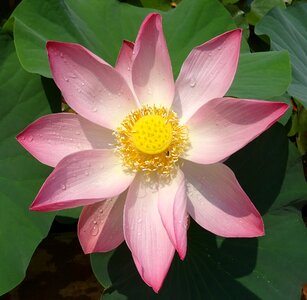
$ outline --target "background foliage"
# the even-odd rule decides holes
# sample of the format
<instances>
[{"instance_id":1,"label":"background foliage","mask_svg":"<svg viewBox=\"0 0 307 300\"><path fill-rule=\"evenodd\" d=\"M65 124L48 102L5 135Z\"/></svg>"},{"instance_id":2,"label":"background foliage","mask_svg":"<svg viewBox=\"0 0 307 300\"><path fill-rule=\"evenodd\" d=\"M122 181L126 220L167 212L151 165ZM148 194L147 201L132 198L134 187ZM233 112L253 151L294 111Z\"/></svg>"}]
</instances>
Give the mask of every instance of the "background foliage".
<instances>
[{"instance_id":1,"label":"background foliage","mask_svg":"<svg viewBox=\"0 0 307 300\"><path fill-rule=\"evenodd\" d=\"M8 1L1 17L0 54L0 98L2 102L0 113L1 130L0 147L1 158L0 179L0 295L6 293L22 281L33 252L42 239L47 235L55 214L29 212L28 208L43 181L52 169L41 165L21 148L15 140L16 134L38 117L48 113L61 111L61 95L51 79L45 48L46 40L53 40L80 43L113 65L123 39L134 41L141 22L149 12L158 11L162 14L164 29L176 77L184 60L192 48L227 30L240 26L244 31L239 68L232 86L228 92L229 96L290 102L290 96L295 97L295 107L300 109L291 115L291 109L281 121L287 127L277 124L243 149L231 157L226 163L233 169L241 184L263 216L267 235L258 239L225 239L215 236L192 223L189 229L188 255L183 263L176 256L161 292L157 295L142 282L136 270L127 247L123 245L111 253L91 255L92 270L105 289L103 299L233 299L299 299L301 286L307 282L306 267L307 232L300 212L306 203L307 193L301 157L306 151L301 145L306 133L305 113L307 77L306 43L307 23L307 3L303 1L265 0L244 1L228 0L184 0L180 1L156 0L131 0L127 1L107 0L23 0L8 18L13 8ZM61 216L78 217L79 209L60 212ZM287 138L288 133L292 138L293 143Z\"/></svg>"}]
</instances>

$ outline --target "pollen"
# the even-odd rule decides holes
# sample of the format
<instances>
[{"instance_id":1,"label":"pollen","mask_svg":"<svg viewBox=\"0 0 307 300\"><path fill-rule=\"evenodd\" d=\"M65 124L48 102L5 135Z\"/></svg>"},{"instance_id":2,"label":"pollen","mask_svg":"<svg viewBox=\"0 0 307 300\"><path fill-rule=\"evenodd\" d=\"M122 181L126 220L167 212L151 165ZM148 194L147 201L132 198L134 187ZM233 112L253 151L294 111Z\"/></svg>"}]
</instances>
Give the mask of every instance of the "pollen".
<instances>
[{"instance_id":1,"label":"pollen","mask_svg":"<svg viewBox=\"0 0 307 300\"><path fill-rule=\"evenodd\" d=\"M116 151L122 159L123 163L128 170L135 172L142 171L148 178L154 174L164 177L169 178L176 169L179 159L187 149L188 145L188 130L186 126L181 124L175 112L164 107L148 106L146 105L128 114L114 133L116 138Z\"/></svg>"}]
</instances>

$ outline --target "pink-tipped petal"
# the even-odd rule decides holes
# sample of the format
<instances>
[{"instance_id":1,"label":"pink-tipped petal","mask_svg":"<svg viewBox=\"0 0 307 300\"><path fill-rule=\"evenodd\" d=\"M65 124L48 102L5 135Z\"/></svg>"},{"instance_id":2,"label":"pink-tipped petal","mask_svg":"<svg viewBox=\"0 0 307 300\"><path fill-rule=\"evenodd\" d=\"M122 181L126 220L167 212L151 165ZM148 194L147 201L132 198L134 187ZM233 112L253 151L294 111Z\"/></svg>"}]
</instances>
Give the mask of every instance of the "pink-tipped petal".
<instances>
[{"instance_id":1,"label":"pink-tipped petal","mask_svg":"<svg viewBox=\"0 0 307 300\"><path fill-rule=\"evenodd\" d=\"M91 121L107 128L113 129L117 127L129 111L136 109L136 104L133 94L128 85L121 75L111 66L82 46L77 44L73 44L57 42L48 42L47 46L49 61L53 77L57 85L62 92L66 102L78 113L87 119Z\"/></svg>"},{"instance_id":2,"label":"pink-tipped petal","mask_svg":"<svg viewBox=\"0 0 307 300\"><path fill-rule=\"evenodd\" d=\"M183 64L180 73L176 82L176 93L173 108L181 118L183 122L186 122L198 108L208 101L215 98L223 97L226 93L231 85L235 75L239 59L240 47L242 32L239 28L225 33L216 37L201 45L193 49Z\"/></svg>"},{"instance_id":3,"label":"pink-tipped petal","mask_svg":"<svg viewBox=\"0 0 307 300\"><path fill-rule=\"evenodd\" d=\"M164 226L171 240L181 259L183 260L186 254L187 246L187 227L188 217L186 207L187 200L186 193L186 188L184 176L181 170L178 170L175 178L173 178L171 182L160 187L159 186L158 206L160 215Z\"/></svg>"},{"instance_id":4,"label":"pink-tipped petal","mask_svg":"<svg viewBox=\"0 0 307 300\"><path fill-rule=\"evenodd\" d=\"M132 79L131 68L132 70L132 58L134 46L134 43L124 40L118 56L115 68L125 79L129 85L130 89L133 90Z\"/></svg>"},{"instance_id":5,"label":"pink-tipped petal","mask_svg":"<svg viewBox=\"0 0 307 300\"><path fill-rule=\"evenodd\" d=\"M126 242L131 251L138 270L143 280L157 292L160 288L163 282L171 263L174 253L174 247L163 225L158 209L158 200L159 194L157 189L148 186L145 182L141 181L141 176L137 176L129 188L124 210L124 234Z\"/></svg>"},{"instance_id":6,"label":"pink-tipped petal","mask_svg":"<svg viewBox=\"0 0 307 300\"><path fill-rule=\"evenodd\" d=\"M210 101L204 105L191 117L187 123L189 130L189 139L191 146L187 152L185 158L198 163L209 164L221 161L228 157L254 139L276 122L288 109L288 105L284 103L273 102L230 98L221 98Z\"/></svg>"},{"instance_id":7,"label":"pink-tipped petal","mask_svg":"<svg viewBox=\"0 0 307 300\"><path fill-rule=\"evenodd\" d=\"M58 113L44 116L35 121L26 128L16 137L20 144L37 159L43 163L53 167L62 159L69 154L84 150L93 149L107 149L111 147L110 144L114 144L114 138L112 135L112 131L91 122L78 115L71 113Z\"/></svg>"},{"instance_id":8,"label":"pink-tipped petal","mask_svg":"<svg viewBox=\"0 0 307 300\"><path fill-rule=\"evenodd\" d=\"M261 216L239 184L234 174L226 165L219 163L208 165L201 165L186 161L183 167L184 174L187 181L187 192L188 196L187 207L189 213L194 220L202 227L220 236L227 237L255 237L264 235L264 226Z\"/></svg>"},{"instance_id":9,"label":"pink-tipped petal","mask_svg":"<svg viewBox=\"0 0 307 300\"><path fill-rule=\"evenodd\" d=\"M118 246L124 241L123 228L123 210L126 197L126 193L122 193L120 196L107 199L89 206L84 207L80 216L78 224L78 237L83 250L85 254L96 252L107 252L112 250Z\"/></svg>"},{"instance_id":10,"label":"pink-tipped petal","mask_svg":"<svg viewBox=\"0 0 307 300\"><path fill-rule=\"evenodd\" d=\"M124 191L130 185L135 175L125 172L122 168L121 162L118 156L114 154L114 150L95 150L87 150L71 154L59 162L54 170L47 179L43 185L31 206L31 210L44 211L50 211L79 206L86 206L100 201L104 198L110 198L118 195Z\"/></svg>"},{"instance_id":11,"label":"pink-tipped petal","mask_svg":"<svg viewBox=\"0 0 307 300\"><path fill-rule=\"evenodd\" d=\"M135 43L134 52L134 60L132 68L132 80L135 92L141 104L156 105L162 105L168 107L170 107L173 101L175 88L170 59L166 43L162 29L162 20L160 15L154 13L147 16L141 26Z\"/></svg>"}]
</instances>

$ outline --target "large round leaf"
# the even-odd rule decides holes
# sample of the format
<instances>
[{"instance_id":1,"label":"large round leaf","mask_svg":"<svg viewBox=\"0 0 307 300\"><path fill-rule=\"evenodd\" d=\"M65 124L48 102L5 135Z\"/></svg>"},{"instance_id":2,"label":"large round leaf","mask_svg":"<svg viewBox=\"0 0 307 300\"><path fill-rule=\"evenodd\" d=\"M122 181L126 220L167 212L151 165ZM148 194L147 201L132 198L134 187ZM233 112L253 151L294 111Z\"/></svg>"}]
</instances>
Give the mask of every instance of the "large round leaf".
<instances>
[{"instance_id":1,"label":"large round leaf","mask_svg":"<svg viewBox=\"0 0 307 300\"><path fill-rule=\"evenodd\" d=\"M49 174L50 168L44 166L31 157L15 140L15 136L29 123L41 115L51 112L47 97L40 76L27 73L21 67L17 58L13 42L9 37L0 34L0 59L1 63L0 74L0 97L1 101L0 120L0 158L1 162L0 175L0 256L0 295L8 291L18 284L24 277L30 259L36 247L47 234L53 218L53 214L42 214L30 212L28 208L43 181Z\"/></svg>"},{"instance_id":2,"label":"large round leaf","mask_svg":"<svg viewBox=\"0 0 307 300\"><path fill-rule=\"evenodd\" d=\"M189 231L188 253L186 258L182 263L176 256L173 262L170 271L158 296L142 282L136 270L127 247L123 245L113 252L104 254L95 254L91 256L94 272L101 283L107 288L102 299L259 299L298 299L301 287L306 279L306 264L307 232L299 212L296 208L298 200L302 203L306 201L307 191L297 153L292 146L289 153L287 138L282 126L276 125L253 142L230 158L227 162L235 172L240 182L262 214L265 222L266 236L256 239L228 239L218 238L196 225L192 222ZM296 192L292 193L295 186Z\"/></svg>"},{"instance_id":3,"label":"large round leaf","mask_svg":"<svg viewBox=\"0 0 307 300\"><path fill-rule=\"evenodd\" d=\"M307 3L299 3L292 7L288 7L287 9L275 8L271 11L256 25L256 34L265 34L269 36L271 40L271 46L273 50L278 50L285 49L289 51L292 65L292 81L288 91L292 96L296 97L306 105L307 105L307 57L306 53L307 45L306 33L307 27Z\"/></svg>"}]
</instances>

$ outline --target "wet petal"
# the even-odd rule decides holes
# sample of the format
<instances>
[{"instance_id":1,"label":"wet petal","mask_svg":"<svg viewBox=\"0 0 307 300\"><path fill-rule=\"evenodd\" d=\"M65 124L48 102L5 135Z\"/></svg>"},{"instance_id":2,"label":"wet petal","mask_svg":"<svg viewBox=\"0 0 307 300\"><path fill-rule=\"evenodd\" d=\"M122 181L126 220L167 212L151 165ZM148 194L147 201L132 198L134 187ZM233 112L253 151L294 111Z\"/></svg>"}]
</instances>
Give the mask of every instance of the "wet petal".
<instances>
[{"instance_id":1,"label":"wet petal","mask_svg":"<svg viewBox=\"0 0 307 300\"><path fill-rule=\"evenodd\" d=\"M84 253L103 252L107 252L112 250L118 246L124 241L123 228L123 209L127 193L122 193L120 196L107 199L91 205L84 207L80 216L78 224L78 236Z\"/></svg>"},{"instance_id":2,"label":"wet petal","mask_svg":"<svg viewBox=\"0 0 307 300\"><path fill-rule=\"evenodd\" d=\"M135 92L141 104L156 105L162 105L167 107L171 106L174 96L174 83L171 64L169 55L162 28L162 20L160 15L153 13L146 17L140 29L135 43L134 52L134 60L132 70L132 79Z\"/></svg>"},{"instance_id":3,"label":"wet petal","mask_svg":"<svg viewBox=\"0 0 307 300\"><path fill-rule=\"evenodd\" d=\"M160 288L169 269L175 250L163 225L161 219L158 209L158 200L159 194L157 189L151 188L141 181L141 176L137 176L131 185L129 189L124 211L124 233L127 244L131 251L139 272L144 281L157 292Z\"/></svg>"},{"instance_id":4,"label":"wet petal","mask_svg":"<svg viewBox=\"0 0 307 300\"><path fill-rule=\"evenodd\" d=\"M91 122L78 115L70 113L59 113L44 116L35 121L22 131L17 137L17 139L21 145L37 159L43 163L53 167L62 159L69 154L84 150L93 149L104 149L111 148L110 144L114 144L114 139L112 135L112 131Z\"/></svg>"},{"instance_id":5,"label":"wet petal","mask_svg":"<svg viewBox=\"0 0 307 300\"><path fill-rule=\"evenodd\" d=\"M50 211L81 206L89 205L100 201L104 198L110 198L119 195L129 186L135 175L125 172L122 168L121 162L117 155L115 155L113 150L87 150L74 153L62 159L47 179L40 190L36 198L32 204L31 210L44 211Z\"/></svg>"},{"instance_id":6,"label":"wet petal","mask_svg":"<svg viewBox=\"0 0 307 300\"><path fill-rule=\"evenodd\" d=\"M284 103L230 98L215 99L202 106L190 119L187 123L189 130L189 138L191 146L187 152L185 158L198 163L209 164L221 161L228 157L254 139L276 122L288 109L288 105Z\"/></svg>"},{"instance_id":7,"label":"wet petal","mask_svg":"<svg viewBox=\"0 0 307 300\"><path fill-rule=\"evenodd\" d=\"M131 69L132 67L132 57L133 53L134 43L127 41L124 40L117 60L115 68L123 77L127 82L128 83L131 90L133 90L132 79Z\"/></svg>"},{"instance_id":8,"label":"wet petal","mask_svg":"<svg viewBox=\"0 0 307 300\"><path fill-rule=\"evenodd\" d=\"M189 213L194 220L202 227L220 236L227 237L255 237L264 235L264 226L261 216L239 184L232 171L225 165L220 163L209 165L200 165L186 161L183 167L184 174L187 180L188 201L187 208Z\"/></svg>"},{"instance_id":9,"label":"wet petal","mask_svg":"<svg viewBox=\"0 0 307 300\"><path fill-rule=\"evenodd\" d=\"M187 244L187 227L188 217L186 209L186 203L187 199L186 194L185 181L183 173L179 170L175 178L173 178L171 182L160 187L158 193L158 206L160 215L164 226L167 231L169 236L181 259L183 260L186 254Z\"/></svg>"},{"instance_id":10,"label":"wet petal","mask_svg":"<svg viewBox=\"0 0 307 300\"><path fill-rule=\"evenodd\" d=\"M176 82L176 93L173 108L185 123L193 114L200 107L208 101L215 98L223 97L226 93L231 85L235 75L239 57L242 32L239 28L225 33L216 37L201 45L193 49L183 64L180 73Z\"/></svg>"},{"instance_id":11,"label":"wet petal","mask_svg":"<svg viewBox=\"0 0 307 300\"><path fill-rule=\"evenodd\" d=\"M57 85L62 92L66 102L78 113L87 119L91 121L107 128L113 129L117 127L129 111L136 109L136 104L133 94L122 76L113 68L108 64L85 48L77 44L73 44L57 42L48 42L47 47L50 65L53 77Z\"/></svg>"}]
</instances>

